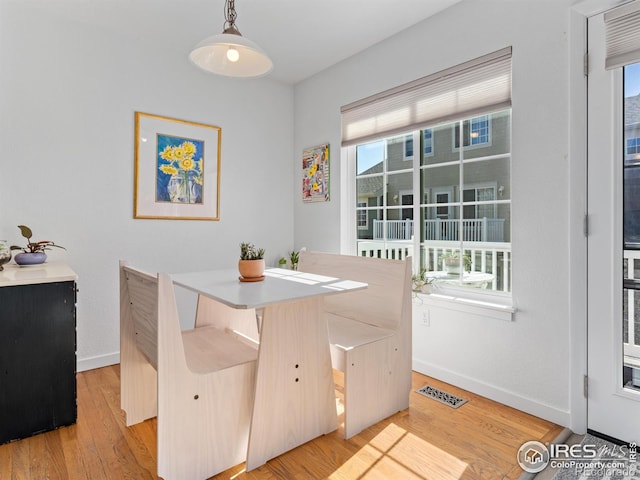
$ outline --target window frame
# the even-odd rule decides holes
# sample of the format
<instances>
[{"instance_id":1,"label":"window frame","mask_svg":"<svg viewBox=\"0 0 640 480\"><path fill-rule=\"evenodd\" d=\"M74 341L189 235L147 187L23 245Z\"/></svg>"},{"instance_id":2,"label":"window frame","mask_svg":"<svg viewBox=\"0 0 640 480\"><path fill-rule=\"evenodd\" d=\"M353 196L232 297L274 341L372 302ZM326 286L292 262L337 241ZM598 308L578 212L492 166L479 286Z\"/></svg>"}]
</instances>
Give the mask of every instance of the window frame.
<instances>
[{"instance_id":1,"label":"window frame","mask_svg":"<svg viewBox=\"0 0 640 480\"><path fill-rule=\"evenodd\" d=\"M630 138L626 138L625 145L625 155L628 156L637 156L640 152L640 137L628 137ZM629 144L630 141L633 141L635 144L631 146ZM629 151L630 148L634 149L634 151Z\"/></svg>"},{"instance_id":2,"label":"window frame","mask_svg":"<svg viewBox=\"0 0 640 480\"><path fill-rule=\"evenodd\" d=\"M492 118L490 113L482 115L479 115L463 120L462 131L464 136L463 141L463 148L467 150L482 148L487 148L492 146ZM487 142L472 144L473 133L472 126L474 120L482 117L486 117L487 127ZM452 151L456 152L460 150L460 146L455 144L460 140L459 135L460 121L457 121L452 127ZM468 123L468 128L465 133L465 124ZM468 141L468 146L464 143Z\"/></svg>"},{"instance_id":3,"label":"window frame","mask_svg":"<svg viewBox=\"0 0 640 480\"><path fill-rule=\"evenodd\" d=\"M433 133L433 128L425 128L420 131L420 143L422 150L423 157L430 157L434 156ZM415 141L412 134L405 134L403 141L404 142L403 149L403 161L413 161L415 149ZM410 140L412 147L411 155L408 154L407 149L407 145ZM429 131L429 140L428 144L427 144L426 135L424 135ZM427 152L427 145L429 148Z\"/></svg>"},{"instance_id":4,"label":"window frame","mask_svg":"<svg viewBox=\"0 0 640 480\"><path fill-rule=\"evenodd\" d=\"M496 214L496 204L494 203L498 198L498 184L497 180L492 182L485 182L464 184L463 193L462 194L463 198L462 207L470 206L474 207L474 219L484 218L478 216L478 207L485 205L489 205L483 202L489 202L492 207L494 217ZM493 199L489 200L478 200L478 189L491 189L493 192ZM474 190L474 200L470 201L464 201L464 193L471 190ZM469 217L463 214L464 219Z\"/></svg>"},{"instance_id":5,"label":"window frame","mask_svg":"<svg viewBox=\"0 0 640 480\"><path fill-rule=\"evenodd\" d=\"M405 161L413 161L415 149L415 144L413 140L413 136L409 134L403 136L403 156L402 160ZM407 150L409 141L411 141L411 155L408 154Z\"/></svg>"},{"instance_id":6,"label":"window frame","mask_svg":"<svg viewBox=\"0 0 640 480\"><path fill-rule=\"evenodd\" d=\"M369 226L367 211L368 206L366 201L362 201L358 200L356 203L356 216L357 228L360 230L368 230ZM361 225L359 217L360 213L364 213L364 225Z\"/></svg>"},{"instance_id":7,"label":"window frame","mask_svg":"<svg viewBox=\"0 0 640 480\"><path fill-rule=\"evenodd\" d=\"M506 279L507 291L489 289L480 291L461 285L444 285L438 289L440 293L457 299L472 298L484 298L493 305L498 305L498 309L506 308L509 310L511 303L513 290L511 285L512 273L512 262L511 253L512 240L509 236L506 243L505 260L508 267L503 273L507 275ZM412 167L414 182L414 192L419 191L419 195L414 195L414 219L421 219L422 209L430 204L420 203L422 197L422 201L435 200L434 188L422 190L421 183L422 169L429 168L430 164L423 164L423 158L414 155ZM511 174L511 163L512 153L510 144L511 132L511 124L512 108L505 108L482 115L476 115L470 118L480 117L486 115L489 123L488 127L490 138L493 134L492 123L492 114L497 114L501 112L508 112L509 120L509 138L506 153L497 155L509 158L509 178ZM469 186L475 190L474 194L477 199L477 188L493 188L494 200L490 202L503 203L508 203L510 209L511 201L510 195L507 200L502 200L498 188L498 181L494 182L481 182L462 185L463 188ZM352 232L350 236L353 240L346 251L358 254L357 244L361 241L356 234L357 230L353 228L354 223L352 221L347 228ZM455 191L460 188L462 184L458 183L453 186L450 198L451 202L459 207L461 215L463 204L461 191L456 198ZM413 236L413 251L421 252L425 243L416 232ZM343 146L346 158L356 158L356 150L358 145ZM350 178L349 185L353 191L357 176L354 168L348 170L346 178ZM414 146L417 139L422 141L423 129L412 131ZM415 271L419 271L421 262L420 255L415 255L413 261ZM463 151L494 145L492 143L464 147ZM469 242L460 241L460 248L469 249ZM463 165L470 160L461 155L458 161ZM385 167L383 174L385 178L382 182L386 185L386 176L390 173ZM458 125L463 125L464 120L472 120L468 119L457 120ZM460 148L452 148L452 152L459 152ZM383 220L388 220L385 212ZM406 136L403 134L403 147ZM359 144L364 145L372 141ZM393 135L387 138L398 137ZM354 211L352 206L349 211ZM479 160L485 160L481 156ZM471 161L477 161L474 157ZM477 203L475 209L477 215ZM487 159L492 157L487 155Z\"/></svg>"}]
</instances>

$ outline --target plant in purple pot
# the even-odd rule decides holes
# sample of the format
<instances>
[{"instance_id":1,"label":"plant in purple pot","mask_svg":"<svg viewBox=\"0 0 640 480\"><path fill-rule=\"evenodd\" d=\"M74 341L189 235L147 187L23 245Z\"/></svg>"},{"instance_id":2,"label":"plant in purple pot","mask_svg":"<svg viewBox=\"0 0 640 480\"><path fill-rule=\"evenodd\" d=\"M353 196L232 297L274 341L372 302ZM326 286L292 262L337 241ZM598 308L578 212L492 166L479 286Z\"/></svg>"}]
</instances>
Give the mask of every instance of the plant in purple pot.
<instances>
[{"instance_id":1,"label":"plant in purple pot","mask_svg":"<svg viewBox=\"0 0 640 480\"><path fill-rule=\"evenodd\" d=\"M16 254L14 258L18 265L35 265L44 263L47 257L45 251L45 250L49 250L53 247L65 249L63 246L57 245L52 241L47 240L34 242L31 239L33 235L32 231L28 226L22 225L17 226L20 230L23 237L27 239L27 243L26 247L14 245L10 246L11 250L21 250L23 253Z\"/></svg>"}]
</instances>

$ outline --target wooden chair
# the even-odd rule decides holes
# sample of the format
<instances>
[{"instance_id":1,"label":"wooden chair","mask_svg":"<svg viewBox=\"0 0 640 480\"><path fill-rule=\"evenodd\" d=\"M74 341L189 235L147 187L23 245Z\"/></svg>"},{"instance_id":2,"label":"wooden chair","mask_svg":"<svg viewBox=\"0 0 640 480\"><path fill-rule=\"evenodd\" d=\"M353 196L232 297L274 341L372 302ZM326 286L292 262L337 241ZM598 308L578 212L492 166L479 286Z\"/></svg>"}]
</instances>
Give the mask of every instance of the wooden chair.
<instances>
[{"instance_id":1,"label":"wooden chair","mask_svg":"<svg viewBox=\"0 0 640 480\"><path fill-rule=\"evenodd\" d=\"M152 275L131 267L120 261L121 342L121 405L126 414L126 426L134 424L157 415L157 441L158 475L166 480L181 480L204 479L245 461L255 384L256 349L224 330L208 325L181 332L172 280L165 274Z\"/></svg>"},{"instance_id":2,"label":"wooden chair","mask_svg":"<svg viewBox=\"0 0 640 480\"><path fill-rule=\"evenodd\" d=\"M328 324L333 368L344 373L345 416L344 420L345 438L349 438L377 422L397 412L408 408L411 385L412 342L411 333L412 310L411 295L411 257L403 261L302 251L297 269L306 272L349 279L368 283L368 289L326 297L324 301L324 309Z\"/></svg>"}]
</instances>

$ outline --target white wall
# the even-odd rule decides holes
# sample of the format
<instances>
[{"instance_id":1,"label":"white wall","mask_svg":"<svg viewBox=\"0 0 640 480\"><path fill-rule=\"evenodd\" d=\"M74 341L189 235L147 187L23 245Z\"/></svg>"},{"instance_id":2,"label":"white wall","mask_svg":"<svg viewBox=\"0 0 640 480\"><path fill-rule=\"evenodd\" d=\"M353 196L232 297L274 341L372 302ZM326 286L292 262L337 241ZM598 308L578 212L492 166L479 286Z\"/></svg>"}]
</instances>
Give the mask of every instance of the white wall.
<instances>
[{"instance_id":1,"label":"white wall","mask_svg":"<svg viewBox=\"0 0 640 480\"><path fill-rule=\"evenodd\" d=\"M569 239L575 237L567 192L569 184L569 85L568 11L565 0L466 0L456 6L291 88L267 79L241 81L223 79L197 71L186 59L186 52L148 45L143 37L130 38L65 19L62 1L59 15L29 7L28 2L0 1L0 179L0 237L15 243L22 241L16 224L31 225L39 239L52 239L69 249L51 256L66 259L79 275L78 320L78 357L81 370L117 361L118 341L117 259L123 258L150 270L182 271L235 265L239 241L252 240L266 248L270 263L293 248L340 251L340 106L509 45L513 45L513 296L518 310L512 322L436 309L430 311L430 327L414 326L414 368L566 425L570 408ZM221 220L217 222L132 219L134 110L222 126ZM331 202L303 204L300 197L301 155L303 148L325 142L331 145ZM421 306L414 315L421 319Z\"/></svg>"},{"instance_id":2,"label":"white wall","mask_svg":"<svg viewBox=\"0 0 640 480\"><path fill-rule=\"evenodd\" d=\"M531 0L509 1L467 0L297 85L295 89L295 152L299 153L305 146L328 141L331 145L332 201L322 204L304 205L295 191L294 245L334 252L340 251L340 166L345 159L340 156L340 106L507 46L513 46L512 201L513 299L518 310L511 322L438 308L431 308L429 328L414 322L414 368L564 425L570 424L569 237L569 131L568 2ZM421 320L424 307L415 305L414 319ZM298 179L301 174L300 161L294 163Z\"/></svg>"},{"instance_id":3,"label":"white wall","mask_svg":"<svg viewBox=\"0 0 640 480\"><path fill-rule=\"evenodd\" d=\"M77 332L79 368L83 369L118 362L119 326L117 262L121 257L148 270L183 271L235 266L241 241L252 241L266 249L269 264L293 248L292 209L290 200L293 188L293 88L268 79L230 80L203 73L189 63L186 52L145 43L145 37L125 38L113 31L65 20L66 6L58 1L59 14L29 6L29 2L0 2L0 8L0 136L0 237L15 243L22 243L17 224L30 225L38 239L51 239L68 248L66 253L52 252L51 259L66 259L79 276ZM135 110L222 127L220 221L133 220L134 114Z\"/></svg>"}]
</instances>

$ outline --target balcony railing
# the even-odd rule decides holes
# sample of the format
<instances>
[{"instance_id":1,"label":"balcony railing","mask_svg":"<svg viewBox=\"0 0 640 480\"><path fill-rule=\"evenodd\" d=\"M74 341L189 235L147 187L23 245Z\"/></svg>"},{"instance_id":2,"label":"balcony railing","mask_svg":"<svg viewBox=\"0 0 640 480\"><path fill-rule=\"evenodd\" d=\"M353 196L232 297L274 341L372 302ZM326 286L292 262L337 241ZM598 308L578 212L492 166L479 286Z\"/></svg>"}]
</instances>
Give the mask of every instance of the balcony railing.
<instances>
[{"instance_id":1,"label":"balcony railing","mask_svg":"<svg viewBox=\"0 0 640 480\"><path fill-rule=\"evenodd\" d=\"M629 367L640 368L640 291L632 288L625 288L625 292L626 300L623 314L624 356L624 364ZM640 275L636 276L635 262L640 259L640 251L632 250L624 250L624 257L627 266L626 271L626 278L632 280L640 280Z\"/></svg>"},{"instance_id":2,"label":"balcony railing","mask_svg":"<svg viewBox=\"0 0 640 480\"><path fill-rule=\"evenodd\" d=\"M504 242L504 225L505 219L499 218L484 218L474 219L462 219L462 225L463 241L484 242ZM460 241L460 219L429 219L424 221L424 240ZM414 232L412 219L401 220L379 220L373 219L373 240L384 240L384 228L385 222L387 230L386 240L411 240Z\"/></svg>"},{"instance_id":3,"label":"balcony railing","mask_svg":"<svg viewBox=\"0 0 640 480\"><path fill-rule=\"evenodd\" d=\"M478 242L464 249L464 254L471 259L471 272L492 274L492 279L486 283L486 289L508 292L511 290L511 243L488 243ZM357 244L358 255L379 258L404 259L409 256L413 256L414 249L413 242L401 240L390 241L360 240ZM426 241L420 245L424 265L427 271L440 271L444 270L442 255L459 250L460 243L451 241Z\"/></svg>"}]
</instances>

